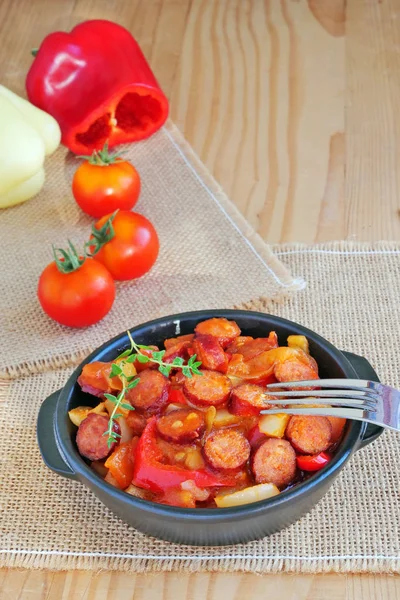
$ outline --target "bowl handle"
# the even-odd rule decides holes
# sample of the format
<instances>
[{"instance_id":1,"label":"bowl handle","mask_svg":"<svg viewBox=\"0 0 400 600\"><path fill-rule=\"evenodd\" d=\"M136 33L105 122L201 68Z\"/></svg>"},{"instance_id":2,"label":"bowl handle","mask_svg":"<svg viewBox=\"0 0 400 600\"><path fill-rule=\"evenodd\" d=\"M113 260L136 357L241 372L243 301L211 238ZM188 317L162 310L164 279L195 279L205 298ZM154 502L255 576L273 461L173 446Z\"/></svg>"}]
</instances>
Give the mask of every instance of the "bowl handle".
<instances>
[{"instance_id":1,"label":"bowl handle","mask_svg":"<svg viewBox=\"0 0 400 600\"><path fill-rule=\"evenodd\" d=\"M343 350L343 353L355 370L359 379L366 379L379 382L380 381L378 376L371 364L363 357ZM382 434L384 430L383 428L373 424L368 424L361 439L357 450L361 449L374 441Z\"/></svg>"},{"instance_id":2,"label":"bowl handle","mask_svg":"<svg viewBox=\"0 0 400 600\"><path fill-rule=\"evenodd\" d=\"M54 420L55 410L59 394L61 390L58 390L45 399L40 408L38 416L37 427L37 438L39 447L43 460L47 466L56 473L62 476L75 479L76 475L65 460L62 455L58 446L54 428Z\"/></svg>"}]
</instances>

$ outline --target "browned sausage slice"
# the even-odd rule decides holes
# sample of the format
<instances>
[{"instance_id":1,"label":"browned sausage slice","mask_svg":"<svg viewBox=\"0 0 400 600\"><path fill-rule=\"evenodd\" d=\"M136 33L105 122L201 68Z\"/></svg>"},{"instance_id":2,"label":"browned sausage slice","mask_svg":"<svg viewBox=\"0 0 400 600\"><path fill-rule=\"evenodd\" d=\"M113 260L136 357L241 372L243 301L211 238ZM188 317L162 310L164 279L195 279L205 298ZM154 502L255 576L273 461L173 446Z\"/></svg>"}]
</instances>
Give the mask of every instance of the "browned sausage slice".
<instances>
[{"instance_id":1,"label":"browned sausage slice","mask_svg":"<svg viewBox=\"0 0 400 600\"><path fill-rule=\"evenodd\" d=\"M126 398L138 412L148 416L160 413L163 408L168 402L168 396L170 385L169 380L158 371L154 370L146 369L139 374L139 384L135 387L127 391Z\"/></svg>"},{"instance_id":2,"label":"browned sausage slice","mask_svg":"<svg viewBox=\"0 0 400 600\"><path fill-rule=\"evenodd\" d=\"M252 470L257 483L272 483L281 488L285 487L293 481L296 471L296 455L294 449L288 441L282 439L270 438L261 444L254 454L252 462Z\"/></svg>"},{"instance_id":3,"label":"browned sausage slice","mask_svg":"<svg viewBox=\"0 0 400 600\"><path fill-rule=\"evenodd\" d=\"M168 363L172 363L175 358L178 357L185 359L188 359L190 356L188 352L192 345L190 341L183 341L169 347L165 352L163 357L163 361Z\"/></svg>"},{"instance_id":4,"label":"browned sausage slice","mask_svg":"<svg viewBox=\"0 0 400 600\"><path fill-rule=\"evenodd\" d=\"M276 379L280 382L287 382L319 379L318 375L318 371L315 370L311 364L309 365L294 360L290 361L291 360L278 364L274 368L274 372ZM303 390L308 388L302 388Z\"/></svg>"},{"instance_id":5,"label":"browned sausage slice","mask_svg":"<svg viewBox=\"0 0 400 600\"><path fill-rule=\"evenodd\" d=\"M234 414L246 417L249 416L255 416L259 414L261 410L265 409L272 408L273 397L266 394L265 388L254 384L241 384L233 389L231 394L229 410Z\"/></svg>"},{"instance_id":6,"label":"browned sausage slice","mask_svg":"<svg viewBox=\"0 0 400 600\"><path fill-rule=\"evenodd\" d=\"M327 449L331 442L332 426L328 418L321 416L306 416L296 415L291 417L286 429L286 436L290 441L295 449L302 454L317 454Z\"/></svg>"},{"instance_id":7,"label":"browned sausage slice","mask_svg":"<svg viewBox=\"0 0 400 600\"><path fill-rule=\"evenodd\" d=\"M243 433L236 429L231 428L217 430L208 436L203 448L203 452L206 459L209 464L216 469L221 469L225 470L238 469L246 463L250 455L251 446Z\"/></svg>"},{"instance_id":8,"label":"browned sausage slice","mask_svg":"<svg viewBox=\"0 0 400 600\"><path fill-rule=\"evenodd\" d=\"M194 338L194 334L185 334L187 335L183 335L173 338L169 338L164 341L164 345L167 350L174 346L174 345L179 344L183 342L192 342L193 338Z\"/></svg>"},{"instance_id":9,"label":"browned sausage slice","mask_svg":"<svg viewBox=\"0 0 400 600\"><path fill-rule=\"evenodd\" d=\"M198 334L193 342L193 349L197 358L202 364L202 368L206 369L219 371L223 373L227 373L228 364L229 360L227 355L218 341L214 336L210 335Z\"/></svg>"},{"instance_id":10,"label":"browned sausage slice","mask_svg":"<svg viewBox=\"0 0 400 600\"><path fill-rule=\"evenodd\" d=\"M194 441L202 435L205 429L205 419L203 414L199 411L188 408L175 410L162 417L157 420L156 424L159 435L168 441L178 443L189 443Z\"/></svg>"},{"instance_id":11,"label":"browned sausage slice","mask_svg":"<svg viewBox=\"0 0 400 600\"><path fill-rule=\"evenodd\" d=\"M195 329L195 334L210 335L217 338L222 347L225 348L232 343L234 339L240 335L241 331L236 322L227 320L226 318L212 318L198 324Z\"/></svg>"},{"instance_id":12,"label":"browned sausage slice","mask_svg":"<svg viewBox=\"0 0 400 600\"><path fill-rule=\"evenodd\" d=\"M229 396L232 386L229 378L223 374L213 371L204 370L201 375L194 375L190 378L186 378L183 384L183 392L189 401L198 406L219 406L225 403Z\"/></svg>"},{"instance_id":13,"label":"browned sausage slice","mask_svg":"<svg viewBox=\"0 0 400 600\"><path fill-rule=\"evenodd\" d=\"M147 419L141 414L136 411L131 411L127 414L126 419L127 424L133 432L133 436L140 436L147 424Z\"/></svg>"},{"instance_id":14,"label":"browned sausage slice","mask_svg":"<svg viewBox=\"0 0 400 600\"><path fill-rule=\"evenodd\" d=\"M76 441L78 448L80 454L92 461L96 461L106 458L113 450L118 443L114 443L109 449L107 445L107 435L104 435L107 430L109 420L106 416L94 413L90 413L82 422L79 426L76 437ZM116 422L113 428L116 433L120 434L120 428Z\"/></svg>"}]
</instances>

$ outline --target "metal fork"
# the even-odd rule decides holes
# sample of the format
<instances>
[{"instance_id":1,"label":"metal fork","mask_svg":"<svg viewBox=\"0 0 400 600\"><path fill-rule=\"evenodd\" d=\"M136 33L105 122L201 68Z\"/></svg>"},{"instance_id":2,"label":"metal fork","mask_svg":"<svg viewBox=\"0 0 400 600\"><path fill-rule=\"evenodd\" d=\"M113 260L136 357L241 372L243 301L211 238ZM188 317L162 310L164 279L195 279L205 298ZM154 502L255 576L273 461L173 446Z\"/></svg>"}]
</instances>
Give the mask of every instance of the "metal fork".
<instances>
[{"instance_id":1,"label":"metal fork","mask_svg":"<svg viewBox=\"0 0 400 600\"><path fill-rule=\"evenodd\" d=\"M275 399L270 401L274 406L280 407L261 411L262 414L272 414L285 413L293 415L312 415L333 416L364 421L400 432L400 391L375 381L352 379L325 379L293 382L284 382L266 385L267 389ZM305 408L304 405L316 403L330 405L326 406ZM300 388L317 386L324 389L301 390ZM288 391L273 391L278 388ZM295 407L300 404L304 406L300 408ZM296 388L293 392L290 388Z\"/></svg>"}]
</instances>

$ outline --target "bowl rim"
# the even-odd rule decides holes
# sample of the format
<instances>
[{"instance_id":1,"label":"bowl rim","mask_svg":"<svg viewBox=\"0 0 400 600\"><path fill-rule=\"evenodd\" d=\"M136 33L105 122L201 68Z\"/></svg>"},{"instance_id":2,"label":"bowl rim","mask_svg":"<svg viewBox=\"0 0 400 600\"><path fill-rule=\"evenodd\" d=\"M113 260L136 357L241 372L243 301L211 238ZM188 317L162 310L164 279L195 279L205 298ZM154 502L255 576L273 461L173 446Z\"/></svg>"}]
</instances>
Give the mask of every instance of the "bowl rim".
<instances>
[{"instance_id":1,"label":"bowl rim","mask_svg":"<svg viewBox=\"0 0 400 600\"><path fill-rule=\"evenodd\" d=\"M80 455L67 429L68 415L65 406L74 392L76 381L84 365L99 359L99 355L103 354L113 347L120 353L128 343L128 337L126 331L107 341L92 352L78 365L61 390L57 400L54 419L54 431L59 449L75 473L77 479L85 483L93 490L123 503L132 509L139 509L159 516L180 518L186 521L216 521L235 521L239 517L245 518L262 513L269 509L277 508L306 495L314 488L331 476L338 473L357 448L357 444L368 424L358 421L349 422L345 436L334 456L327 466L313 474L311 477L274 497L249 504L226 508L184 508L160 504L133 496L109 484L93 471ZM207 309L173 314L139 324L128 330L132 333L151 328L158 329L175 322L179 328L181 321L197 318L201 320L214 317L258 319L267 323L274 323L291 328L300 335L304 335L334 356L336 361L347 377L358 377L355 369L343 353L327 340L315 332L296 322L266 313L237 309Z\"/></svg>"}]
</instances>

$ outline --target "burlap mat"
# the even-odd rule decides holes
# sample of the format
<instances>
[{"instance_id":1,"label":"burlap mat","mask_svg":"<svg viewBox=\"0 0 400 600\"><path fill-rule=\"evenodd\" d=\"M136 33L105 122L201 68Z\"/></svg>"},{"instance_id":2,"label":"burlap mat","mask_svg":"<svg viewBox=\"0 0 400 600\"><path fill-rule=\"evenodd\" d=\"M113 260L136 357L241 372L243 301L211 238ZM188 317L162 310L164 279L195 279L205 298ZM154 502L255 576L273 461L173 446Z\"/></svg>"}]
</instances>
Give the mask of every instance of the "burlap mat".
<instances>
[{"instance_id":1,"label":"burlap mat","mask_svg":"<svg viewBox=\"0 0 400 600\"><path fill-rule=\"evenodd\" d=\"M87 240L93 220L83 214L71 196L72 175L78 164L76 159L62 147L46 163L47 181L42 192L32 201L0 212L0 257L2 292L0 298L0 376L12 378L77 363L90 351L111 337L132 326L156 317L183 311L232 305L258 297L276 298L302 286L302 280L294 280L224 194L174 126L170 123L147 141L126 147L125 154L136 166L142 178L142 194L135 209L149 218L158 230L161 246L159 259L150 273L135 282L121 284L112 311L98 324L84 330L71 330L55 324L43 314L35 295L40 273L52 258L51 244L65 245L68 238L77 243Z\"/></svg>"},{"instance_id":2,"label":"burlap mat","mask_svg":"<svg viewBox=\"0 0 400 600\"><path fill-rule=\"evenodd\" d=\"M35 439L35 422L40 403L49 394L60 387L67 378L72 369L65 368L2 382L1 394L5 402L0 404L0 516L0 565L52 569L104 569L130 571L158 571L165 570L196 571L313 572L400 572L400 520L399 515L400 469L400 437L393 433L386 433L374 444L356 453L327 494L309 514L285 530L265 539L243 545L213 548L180 546L150 538L134 530L115 517L81 484L55 476L42 463ZM274 248L277 254L293 272L301 274L308 283L307 288L281 304L269 304L269 311L312 327L339 347L367 356L385 383L399 387L400 287L399 273L400 244L378 244L374 246L341 243L314 247L288 246ZM246 304L249 309L265 310L266 302L256 301Z\"/></svg>"}]
</instances>

